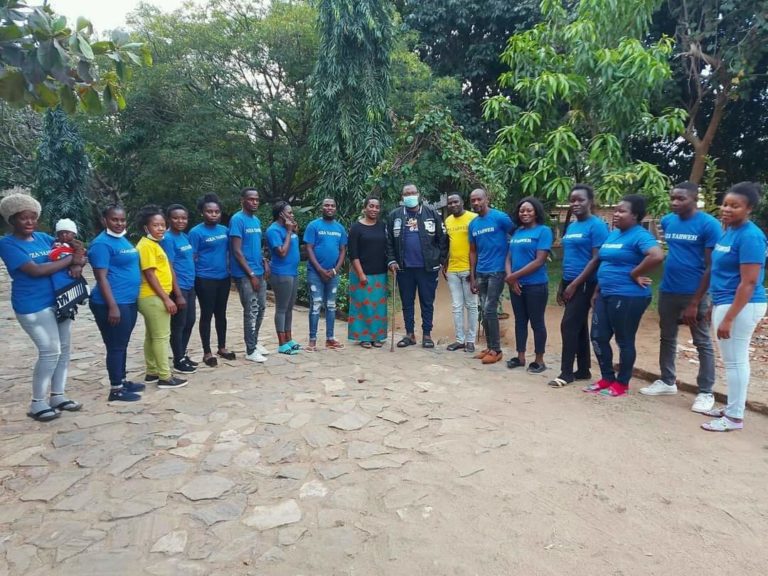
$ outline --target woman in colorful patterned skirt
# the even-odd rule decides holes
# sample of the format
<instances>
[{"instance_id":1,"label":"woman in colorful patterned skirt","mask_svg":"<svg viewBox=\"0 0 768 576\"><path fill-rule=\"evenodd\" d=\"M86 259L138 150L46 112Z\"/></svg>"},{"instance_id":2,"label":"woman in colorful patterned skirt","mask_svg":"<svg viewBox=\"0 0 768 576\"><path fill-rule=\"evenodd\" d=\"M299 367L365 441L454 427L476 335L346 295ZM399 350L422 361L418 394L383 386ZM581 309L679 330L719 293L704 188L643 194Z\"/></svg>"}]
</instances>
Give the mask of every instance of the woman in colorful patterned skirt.
<instances>
[{"instance_id":1,"label":"woman in colorful patterned skirt","mask_svg":"<svg viewBox=\"0 0 768 576\"><path fill-rule=\"evenodd\" d=\"M349 275L349 315L348 319L349 339L359 342L360 346L367 349L381 347L386 338L388 330L387 317L387 290L386 235L385 224L379 219L381 207L379 198L370 197L365 200L362 218L352 226L349 232L349 255L352 265Z\"/></svg>"}]
</instances>

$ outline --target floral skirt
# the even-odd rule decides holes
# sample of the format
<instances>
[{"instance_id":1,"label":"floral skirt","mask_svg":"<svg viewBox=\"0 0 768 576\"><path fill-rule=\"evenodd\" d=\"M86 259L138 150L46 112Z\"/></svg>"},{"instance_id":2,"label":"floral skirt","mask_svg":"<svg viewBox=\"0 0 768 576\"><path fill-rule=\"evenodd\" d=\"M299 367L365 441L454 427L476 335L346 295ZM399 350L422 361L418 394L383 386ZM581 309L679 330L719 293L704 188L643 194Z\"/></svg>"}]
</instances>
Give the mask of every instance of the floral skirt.
<instances>
[{"instance_id":1,"label":"floral skirt","mask_svg":"<svg viewBox=\"0 0 768 576\"><path fill-rule=\"evenodd\" d=\"M387 274L368 275L368 284L363 286L354 270L350 270L349 275L348 339L363 342L385 341L388 333Z\"/></svg>"}]
</instances>

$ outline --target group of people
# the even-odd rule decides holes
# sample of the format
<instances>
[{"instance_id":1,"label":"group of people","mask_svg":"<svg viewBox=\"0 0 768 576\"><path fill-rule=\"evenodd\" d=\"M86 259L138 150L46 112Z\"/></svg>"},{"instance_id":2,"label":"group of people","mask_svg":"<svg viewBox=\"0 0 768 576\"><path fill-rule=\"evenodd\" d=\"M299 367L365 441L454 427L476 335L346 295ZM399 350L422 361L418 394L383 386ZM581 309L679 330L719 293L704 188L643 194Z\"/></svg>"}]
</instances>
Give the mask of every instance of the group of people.
<instances>
[{"instance_id":1,"label":"group of people","mask_svg":"<svg viewBox=\"0 0 768 576\"><path fill-rule=\"evenodd\" d=\"M215 367L219 358L234 360L237 356L227 348L227 306L231 284L235 282L242 307L246 360L264 363L269 352L259 341L269 281L274 293L278 353L317 352L320 314L325 308L325 349L343 349L334 332L339 277L348 256L350 262L348 338L366 349L380 348L389 331L389 272L401 298L405 334L396 345L401 349L417 344L414 301L420 300L422 348L435 348L432 336L435 295L441 271L451 292L455 337L447 351L464 350L485 365L502 361L499 315L501 296L508 290L514 315L515 352L505 365L544 373L547 335L545 315L549 294L548 267L554 239L541 202L531 196L518 201L512 216L491 207L487 192L478 188L469 195L470 211L458 193L447 196L447 219L421 200L417 187L409 183L402 190L402 203L383 219L380 199L367 197L360 218L348 230L336 220L336 200L325 198L321 215L304 230L310 303L308 343L302 347L292 336L292 311L297 296L300 255L299 230L290 204L279 201L272 206L272 222L263 233L258 215L260 195L253 187L241 190L241 209L223 226L221 200L209 193L196 205L203 221L188 232L189 212L183 205L144 206L137 219L144 235L135 247L126 237L127 215L122 206L110 205L101 212L104 229L90 244L87 253L65 224L58 239L37 231L40 204L26 193L13 193L0 200L0 212L13 230L0 241L0 253L12 278L12 303L16 316L39 350L29 416L43 422L82 406L65 395L72 315L61 316L54 278L78 279L87 260L97 278L88 302L105 344L111 403L137 401L149 382L166 389L183 387L199 365L187 353L199 303L199 333L205 365ZM697 209L698 186L684 181L670 192L671 213L660 220L668 253L659 295L661 379L639 391L647 395L676 394L675 359L678 324L688 324L700 357L699 391L692 409L715 418L702 427L722 432L742 428L749 374L748 346L752 333L766 311L765 274L766 236L749 218L761 197L756 184L738 183L724 197L721 222ZM569 195L571 216L562 235L562 278L556 298L563 305L561 371L548 385L559 388L580 380L591 380L591 348L597 358L601 377L583 390L615 398L627 394L636 356L635 340L640 321L651 300L650 274L666 257L653 235L642 226L647 204L642 195L627 195L615 206L612 229L593 213L596 198L590 185L575 184ZM145 382L130 382L126 373L127 348L139 313L145 318ZM723 411L714 408L714 351L710 334L710 305L728 381L728 404ZM529 325L534 338L533 361L527 363ZM619 348L618 370L614 369L611 339ZM484 330L486 346L476 350L479 326ZM53 256L58 242L75 248ZM211 345L212 321L218 338L215 354Z\"/></svg>"}]
</instances>

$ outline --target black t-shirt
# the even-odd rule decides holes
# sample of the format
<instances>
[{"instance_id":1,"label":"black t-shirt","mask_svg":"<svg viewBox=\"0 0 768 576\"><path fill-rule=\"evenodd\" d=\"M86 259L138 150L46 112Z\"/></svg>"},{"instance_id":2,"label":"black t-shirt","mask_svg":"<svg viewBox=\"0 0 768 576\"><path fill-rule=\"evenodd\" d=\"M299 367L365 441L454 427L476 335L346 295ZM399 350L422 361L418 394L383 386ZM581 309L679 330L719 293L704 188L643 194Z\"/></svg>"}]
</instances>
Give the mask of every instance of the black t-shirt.
<instances>
[{"instance_id":1,"label":"black t-shirt","mask_svg":"<svg viewBox=\"0 0 768 576\"><path fill-rule=\"evenodd\" d=\"M367 225L357 222L352 225L349 232L348 245L348 252L350 260L359 259L364 273L368 275L386 274L387 270L386 251L386 229L382 220L373 225Z\"/></svg>"}]
</instances>

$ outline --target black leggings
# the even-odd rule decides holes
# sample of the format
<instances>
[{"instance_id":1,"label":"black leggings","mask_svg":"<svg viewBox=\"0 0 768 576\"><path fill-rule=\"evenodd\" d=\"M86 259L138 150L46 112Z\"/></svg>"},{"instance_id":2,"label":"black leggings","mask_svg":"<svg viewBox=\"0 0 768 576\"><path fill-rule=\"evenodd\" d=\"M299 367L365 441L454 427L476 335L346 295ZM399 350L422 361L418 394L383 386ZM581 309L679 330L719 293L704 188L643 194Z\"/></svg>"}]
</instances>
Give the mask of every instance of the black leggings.
<instances>
[{"instance_id":1,"label":"black leggings","mask_svg":"<svg viewBox=\"0 0 768 576\"><path fill-rule=\"evenodd\" d=\"M186 290L182 289L181 292L187 304L185 308L178 310L176 314L171 317L171 335L170 340L171 348L173 353L174 363L180 362L187 353L187 349L193 327L196 321L196 315L195 294L194 289ZM176 301L175 295L170 296Z\"/></svg>"},{"instance_id":2,"label":"black leggings","mask_svg":"<svg viewBox=\"0 0 768 576\"><path fill-rule=\"evenodd\" d=\"M199 332L204 354L210 354L211 319L215 314L215 323L218 345L218 349L226 349L227 318L226 314L231 282L229 278L219 280L195 278L195 290L200 306Z\"/></svg>"},{"instance_id":3,"label":"black leggings","mask_svg":"<svg viewBox=\"0 0 768 576\"><path fill-rule=\"evenodd\" d=\"M576 363L579 375L585 375L590 372L591 362L589 327L588 323L592 297L597 283L593 281L587 281L578 287L573 296L566 304L561 323L562 355L560 376L568 380L572 380L574 376L574 359ZM562 289L566 288L571 282L563 281Z\"/></svg>"}]
</instances>

